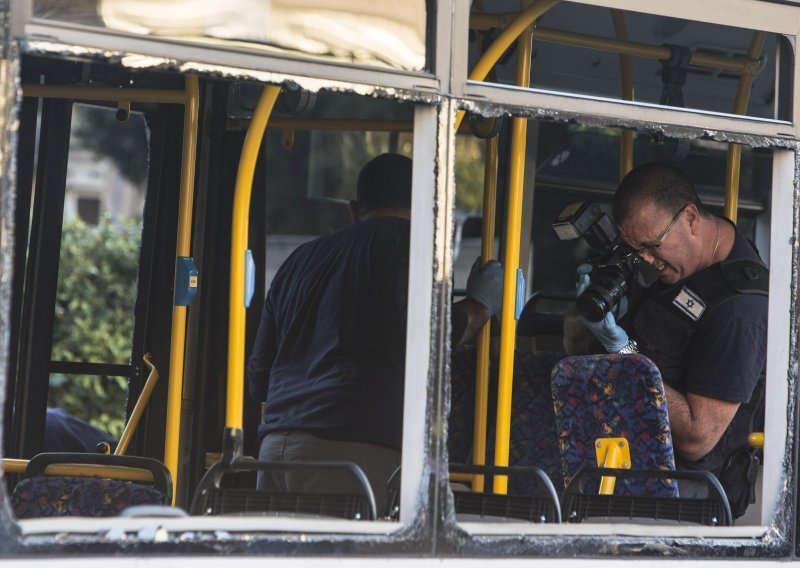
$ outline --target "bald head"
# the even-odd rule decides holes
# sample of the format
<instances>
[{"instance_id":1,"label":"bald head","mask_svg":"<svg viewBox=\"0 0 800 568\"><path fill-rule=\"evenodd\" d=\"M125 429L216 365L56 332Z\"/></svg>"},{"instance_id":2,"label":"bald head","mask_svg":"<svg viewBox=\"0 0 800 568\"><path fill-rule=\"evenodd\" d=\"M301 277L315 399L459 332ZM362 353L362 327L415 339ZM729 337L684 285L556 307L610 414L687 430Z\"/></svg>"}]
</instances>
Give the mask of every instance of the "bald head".
<instances>
[{"instance_id":1,"label":"bald head","mask_svg":"<svg viewBox=\"0 0 800 568\"><path fill-rule=\"evenodd\" d=\"M613 201L613 215L615 222L619 225L624 223L644 204L651 203L661 210L674 213L689 203L694 204L702 215L708 215L703 206L691 182L685 174L676 168L667 164L654 162L637 167L627 174L616 191Z\"/></svg>"}]
</instances>

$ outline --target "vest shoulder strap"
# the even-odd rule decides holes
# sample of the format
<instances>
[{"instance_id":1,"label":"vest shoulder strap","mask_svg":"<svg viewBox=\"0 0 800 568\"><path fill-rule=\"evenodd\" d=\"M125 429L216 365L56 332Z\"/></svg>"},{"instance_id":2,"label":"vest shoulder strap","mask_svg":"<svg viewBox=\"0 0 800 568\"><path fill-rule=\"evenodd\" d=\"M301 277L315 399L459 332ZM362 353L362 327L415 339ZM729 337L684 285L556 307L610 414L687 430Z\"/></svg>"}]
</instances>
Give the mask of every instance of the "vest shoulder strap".
<instances>
[{"instance_id":1,"label":"vest shoulder strap","mask_svg":"<svg viewBox=\"0 0 800 568\"><path fill-rule=\"evenodd\" d=\"M671 310L676 310L693 321L697 321L703 312L708 312L728 299L743 294L768 295L769 271L761 262L747 259L739 259L717 263L703 270L684 281L659 293L660 301ZM681 307L683 296L694 299L696 305L702 305L701 309L695 307L695 312L685 307Z\"/></svg>"},{"instance_id":2,"label":"vest shoulder strap","mask_svg":"<svg viewBox=\"0 0 800 568\"><path fill-rule=\"evenodd\" d=\"M751 294L768 295L769 275L769 271L762 263L747 259L725 261L719 264L723 276L733 289L742 294Z\"/></svg>"}]
</instances>

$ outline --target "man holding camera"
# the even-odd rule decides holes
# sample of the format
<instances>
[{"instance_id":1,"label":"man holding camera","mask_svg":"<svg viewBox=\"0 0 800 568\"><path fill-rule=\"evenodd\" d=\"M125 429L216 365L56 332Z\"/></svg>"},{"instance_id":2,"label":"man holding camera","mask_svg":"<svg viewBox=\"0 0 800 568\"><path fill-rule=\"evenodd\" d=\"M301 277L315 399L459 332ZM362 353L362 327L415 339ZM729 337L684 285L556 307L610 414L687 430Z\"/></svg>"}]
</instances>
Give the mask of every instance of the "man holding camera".
<instances>
[{"instance_id":1,"label":"man holding camera","mask_svg":"<svg viewBox=\"0 0 800 568\"><path fill-rule=\"evenodd\" d=\"M751 501L756 471L754 454L748 450L746 439L763 409L762 402L767 340L768 272L754 247L731 222L705 211L689 179L680 171L666 164L652 163L634 169L623 180L614 196L613 213L622 241L653 266L659 279L655 285L630 294L630 306L618 324L612 311L599 322L583 321L608 352L630 353L639 351L654 361L663 377L678 468L707 470L718 476L728 494L735 516L741 515ZM692 489L681 482L681 496L692 497ZM580 275L584 287L590 275Z\"/></svg>"}]
</instances>

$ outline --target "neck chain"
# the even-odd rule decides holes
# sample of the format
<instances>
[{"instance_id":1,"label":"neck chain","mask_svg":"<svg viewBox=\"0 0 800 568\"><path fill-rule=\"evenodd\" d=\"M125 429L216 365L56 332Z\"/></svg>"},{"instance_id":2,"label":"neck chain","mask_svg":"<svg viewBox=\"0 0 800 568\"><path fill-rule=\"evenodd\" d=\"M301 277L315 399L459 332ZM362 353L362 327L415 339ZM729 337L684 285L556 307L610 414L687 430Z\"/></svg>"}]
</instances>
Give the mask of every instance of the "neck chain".
<instances>
[{"instance_id":1,"label":"neck chain","mask_svg":"<svg viewBox=\"0 0 800 568\"><path fill-rule=\"evenodd\" d=\"M715 218L716 232L716 236L712 252L712 263L713 263L719 246L720 240L720 230L719 223L717 218Z\"/></svg>"}]
</instances>

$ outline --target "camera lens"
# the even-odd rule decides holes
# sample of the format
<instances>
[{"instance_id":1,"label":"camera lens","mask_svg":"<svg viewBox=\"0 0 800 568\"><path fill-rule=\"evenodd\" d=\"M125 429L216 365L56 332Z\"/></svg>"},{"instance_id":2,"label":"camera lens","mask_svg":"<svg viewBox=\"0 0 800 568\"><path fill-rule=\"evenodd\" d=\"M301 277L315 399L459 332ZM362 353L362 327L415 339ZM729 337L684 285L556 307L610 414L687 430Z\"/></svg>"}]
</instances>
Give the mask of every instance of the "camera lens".
<instances>
[{"instance_id":1,"label":"camera lens","mask_svg":"<svg viewBox=\"0 0 800 568\"><path fill-rule=\"evenodd\" d=\"M598 295L587 290L577 298L577 305L580 312L587 320L595 322L601 321L604 317L608 310L607 303L600 297Z\"/></svg>"},{"instance_id":2,"label":"camera lens","mask_svg":"<svg viewBox=\"0 0 800 568\"><path fill-rule=\"evenodd\" d=\"M608 267L599 271L589 286L577 299L577 306L581 314L590 321L598 322L602 320L606 314L617 306L627 289L627 284L624 273L617 267Z\"/></svg>"}]
</instances>

